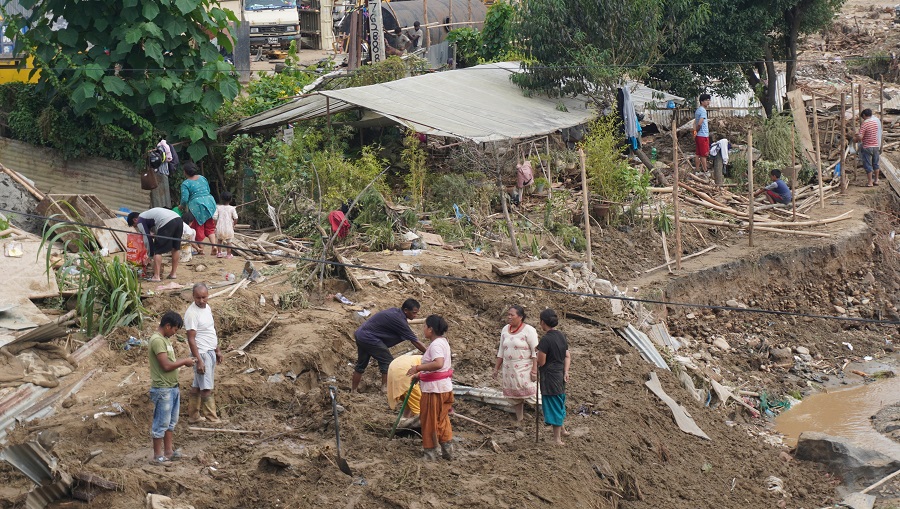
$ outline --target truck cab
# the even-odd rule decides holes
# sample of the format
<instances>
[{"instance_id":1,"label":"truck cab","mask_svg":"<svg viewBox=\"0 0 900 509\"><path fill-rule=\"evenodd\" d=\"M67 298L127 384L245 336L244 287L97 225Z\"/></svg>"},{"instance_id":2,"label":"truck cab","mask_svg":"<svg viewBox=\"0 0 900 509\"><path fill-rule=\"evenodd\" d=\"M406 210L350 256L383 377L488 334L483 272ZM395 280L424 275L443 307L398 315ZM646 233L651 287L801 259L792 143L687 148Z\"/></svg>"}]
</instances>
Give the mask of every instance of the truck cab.
<instances>
[{"instance_id":1,"label":"truck cab","mask_svg":"<svg viewBox=\"0 0 900 509\"><path fill-rule=\"evenodd\" d=\"M296 0L243 0L243 7L245 19L250 28L250 47L279 47L286 50L292 41L297 40L299 45L300 23Z\"/></svg>"}]
</instances>

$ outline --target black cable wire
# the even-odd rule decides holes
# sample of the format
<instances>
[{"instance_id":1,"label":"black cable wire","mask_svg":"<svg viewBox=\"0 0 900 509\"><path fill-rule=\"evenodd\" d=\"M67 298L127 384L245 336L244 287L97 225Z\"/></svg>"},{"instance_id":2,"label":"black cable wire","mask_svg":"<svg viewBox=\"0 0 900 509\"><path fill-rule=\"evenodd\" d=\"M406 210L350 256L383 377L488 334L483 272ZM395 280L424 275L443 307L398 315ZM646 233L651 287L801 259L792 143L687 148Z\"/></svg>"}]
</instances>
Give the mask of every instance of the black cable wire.
<instances>
[{"instance_id":1,"label":"black cable wire","mask_svg":"<svg viewBox=\"0 0 900 509\"><path fill-rule=\"evenodd\" d=\"M750 65L758 64L762 60L735 60L733 61L680 62L663 62L652 64L640 64L636 63L579 65L552 66L542 65L529 66L528 70L542 70L546 69L561 70L590 69L619 69L657 67L713 66ZM221 73L233 71L221 71L213 69L159 68L128 68L127 71L152 72L170 72ZM836 57L827 57L805 58L799 57L795 59L784 59L772 60L776 64L792 63L796 64L813 63L825 63L834 62ZM24 65L21 70L42 69L57 71L83 69L87 66L57 67L44 67ZM885 58L878 56L859 56L851 58L857 61L865 61ZM365 67L350 71L341 76L350 76L356 73L365 72ZM496 70L495 68L483 67L468 67L463 70ZM304 69L301 71L310 74L327 73L332 71L309 71ZM235 67L233 72L252 71L255 69L239 69ZM110 73L114 69L107 69Z\"/></svg>"},{"instance_id":2,"label":"black cable wire","mask_svg":"<svg viewBox=\"0 0 900 509\"><path fill-rule=\"evenodd\" d=\"M437 274L415 273L419 277L471 284L495 286L563 295L650 304L711 310L740 312L830 320L879 325L900 325L900 321L889 321L855 317L847 317L755 308L744 308L728 306L668 301L644 298L588 293L503 282ZM286 253L281 254L245 248L234 248L234 246L210 242L195 241L191 243L221 248L229 248L261 256L268 255L310 263L330 265L336 267L352 268L399 275L408 273L398 269L391 269L290 255ZM104 225L96 225L50 216L51 217L0 208L0 212L13 214L60 223L120 233L137 233L133 230L122 230ZM157 236L169 240L184 241L179 237Z\"/></svg>"}]
</instances>

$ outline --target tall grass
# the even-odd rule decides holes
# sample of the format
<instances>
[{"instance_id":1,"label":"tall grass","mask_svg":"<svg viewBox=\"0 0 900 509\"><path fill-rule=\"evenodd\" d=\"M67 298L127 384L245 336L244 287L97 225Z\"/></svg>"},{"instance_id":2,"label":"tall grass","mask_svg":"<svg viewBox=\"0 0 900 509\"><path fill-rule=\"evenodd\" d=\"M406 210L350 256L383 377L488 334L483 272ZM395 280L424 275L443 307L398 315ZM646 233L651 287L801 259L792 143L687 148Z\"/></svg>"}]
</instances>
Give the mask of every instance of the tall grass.
<instances>
[{"instance_id":1,"label":"tall grass","mask_svg":"<svg viewBox=\"0 0 900 509\"><path fill-rule=\"evenodd\" d=\"M42 237L41 250L57 242L62 243L65 251L69 251L70 247L74 247L79 256L76 298L76 309L81 319L82 325L89 335L110 333L115 327L142 323L142 313L149 312L142 306L140 281L135 271L124 262L117 258L107 261L99 253L92 233L87 227L56 222L47 227ZM49 277L52 269L51 250L46 248L46 271ZM65 202L58 202L72 210L72 217L80 217L72 206Z\"/></svg>"}]
</instances>

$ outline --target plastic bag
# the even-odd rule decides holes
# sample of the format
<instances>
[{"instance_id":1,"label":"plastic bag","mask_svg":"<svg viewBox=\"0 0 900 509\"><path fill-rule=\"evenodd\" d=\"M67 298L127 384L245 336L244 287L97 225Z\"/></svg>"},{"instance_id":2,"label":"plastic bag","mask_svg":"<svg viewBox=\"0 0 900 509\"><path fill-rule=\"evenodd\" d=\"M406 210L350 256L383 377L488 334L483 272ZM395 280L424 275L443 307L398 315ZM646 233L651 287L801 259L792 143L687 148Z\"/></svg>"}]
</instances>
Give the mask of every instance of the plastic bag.
<instances>
[{"instance_id":1,"label":"plastic bag","mask_svg":"<svg viewBox=\"0 0 900 509\"><path fill-rule=\"evenodd\" d=\"M126 260L129 262L139 266L145 265L148 254L144 242L143 235L136 233L127 233L127 247Z\"/></svg>"}]
</instances>

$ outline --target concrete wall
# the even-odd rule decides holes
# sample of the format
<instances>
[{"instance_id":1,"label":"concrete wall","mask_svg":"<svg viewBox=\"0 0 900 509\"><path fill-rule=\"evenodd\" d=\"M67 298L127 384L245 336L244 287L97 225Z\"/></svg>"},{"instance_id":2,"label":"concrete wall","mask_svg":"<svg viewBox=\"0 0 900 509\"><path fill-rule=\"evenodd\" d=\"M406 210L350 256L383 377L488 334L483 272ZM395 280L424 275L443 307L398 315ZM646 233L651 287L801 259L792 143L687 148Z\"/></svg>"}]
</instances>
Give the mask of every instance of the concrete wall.
<instances>
[{"instance_id":1,"label":"concrete wall","mask_svg":"<svg viewBox=\"0 0 900 509\"><path fill-rule=\"evenodd\" d=\"M95 194L108 207L115 211L122 207L142 211L150 206L150 192L141 190L139 173L130 163L99 158L89 158L65 161L55 150L35 146L22 142L0 137L0 163L33 181L39 190L48 194Z\"/></svg>"}]
</instances>

